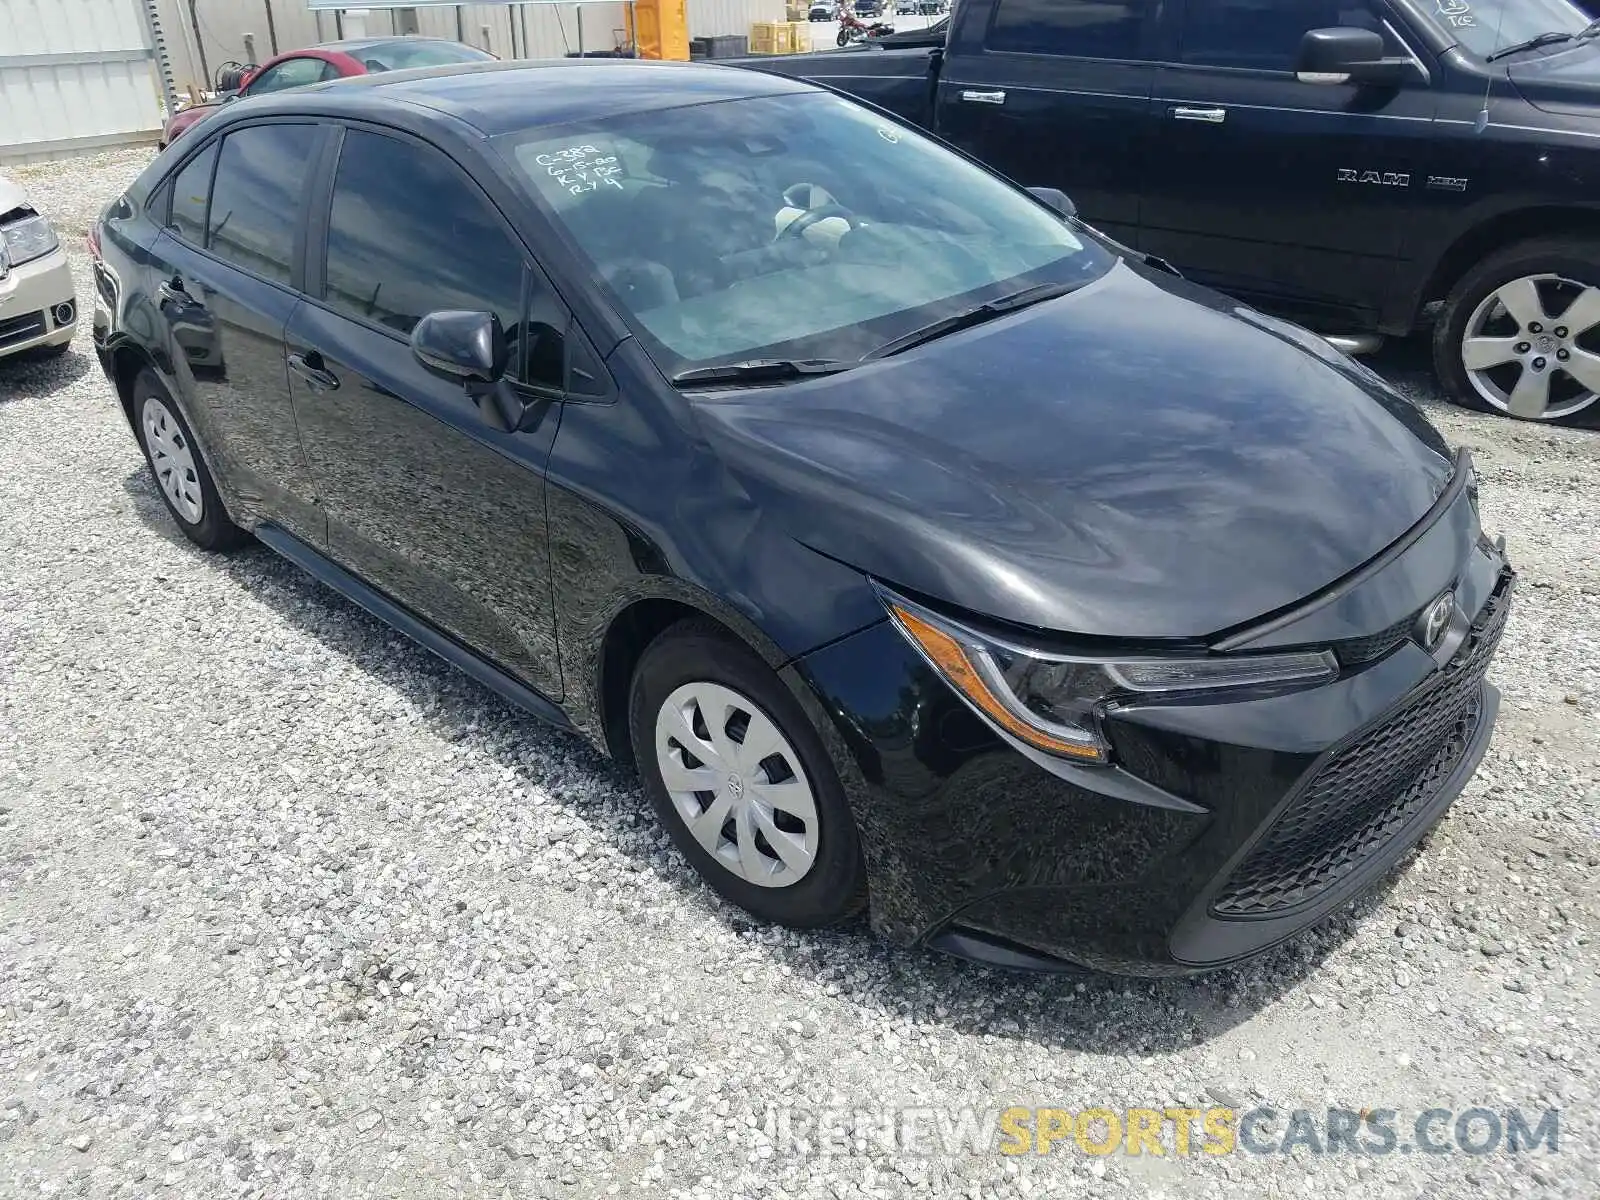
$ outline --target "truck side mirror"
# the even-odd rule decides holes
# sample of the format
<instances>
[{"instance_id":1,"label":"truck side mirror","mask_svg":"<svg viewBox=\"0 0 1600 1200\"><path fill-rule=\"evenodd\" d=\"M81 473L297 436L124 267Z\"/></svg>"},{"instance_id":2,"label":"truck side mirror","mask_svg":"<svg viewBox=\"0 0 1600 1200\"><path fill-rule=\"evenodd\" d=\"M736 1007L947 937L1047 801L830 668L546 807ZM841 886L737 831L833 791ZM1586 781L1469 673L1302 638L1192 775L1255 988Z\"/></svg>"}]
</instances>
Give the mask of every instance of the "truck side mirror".
<instances>
[{"instance_id":1,"label":"truck side mirror","mask_svg":"<svg viewBox=\"0 0 1600 1200\"><path fill-rule=\"evenodd\" d=\"M1375 31L1354 27L1332 27L1307 31L1302 40L1296 66L1296 76L1299 82L1326 85L1357 84L1379 86L1396 86L1414 74L1415 64L1407 57L1385 58L1382 36Z\"/></svg>"},{"instance_id":2,"label":"truck side mirror","mask_svg":"<svg viewBox=\"0 0 1600 1200\"><path fill-rule=\"evenodd\" d=\"M1030 187L1025 189L1036 198L1062 216L1068 218L1075 218L1077 214L1076 206L1068 196L1058 189L1050 187Z\"/></svg>"}]
</instances>

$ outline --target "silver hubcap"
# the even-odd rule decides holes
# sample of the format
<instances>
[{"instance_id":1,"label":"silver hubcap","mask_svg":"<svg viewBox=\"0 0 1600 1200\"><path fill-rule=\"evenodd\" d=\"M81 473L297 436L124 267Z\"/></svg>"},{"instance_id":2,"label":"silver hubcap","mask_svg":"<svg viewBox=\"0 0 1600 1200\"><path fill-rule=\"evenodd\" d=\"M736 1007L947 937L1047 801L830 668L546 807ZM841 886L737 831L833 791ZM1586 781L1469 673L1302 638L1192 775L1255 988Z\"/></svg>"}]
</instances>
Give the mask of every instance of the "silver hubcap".
<instances>
[{"instance_id":1,"label":"silver hubcap","mask_svg":"<svg viewBox=\"0 0 1600 1200\"><path fill-rule=\"evenodd\" d=\"M1534 420L1552 420L1579 412L1600 398L1600 354L1579 344L1581 338L1600 349L1600 333L1593 339L1583 337L1600 324L1600 288L1551 274L1524 277L1505 284L1483 300L1468 321L1462 344L1463 363L1472 386L1489 405L1514 416Z\"/></svg>"},{"instance_id":2,"label":"silver hubcap","mask_svg":"<svg viewBox=\"0 0 1600 1200\"><path fill-rule=\"evenodd\" d=\"M726 869L746 882L767 887L790 886L804 877L813 867L818 844L819 822L814 796L797 752L773 721L750 700L718 683L696 682L677 687L662 706L656 718L655 742L658 765L669 797L692 837Z\"/></svg>"},{"instance_id":3,"label":"silver hubcap","mask_svg":"<svg viewBox=\"0 0 1600 1200\"><path fill-rule=\"evenodd\" d=\"M162 401L150 396L144 401L141 418L153 471L157 481L175 510L189 524L198 524L204 515L203 502L192 448L177 420Z\"/></svg>"}]
</instances>

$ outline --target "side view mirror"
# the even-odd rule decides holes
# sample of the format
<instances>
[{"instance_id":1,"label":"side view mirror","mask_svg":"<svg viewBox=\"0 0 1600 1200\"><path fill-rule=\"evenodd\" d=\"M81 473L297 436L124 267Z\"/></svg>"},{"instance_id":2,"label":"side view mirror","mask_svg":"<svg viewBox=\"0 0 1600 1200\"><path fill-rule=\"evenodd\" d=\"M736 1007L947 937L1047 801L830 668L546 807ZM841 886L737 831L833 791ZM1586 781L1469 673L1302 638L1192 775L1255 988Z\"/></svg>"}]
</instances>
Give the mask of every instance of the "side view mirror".
<instances>
[{"instance_id":1,"label":"side view mirror","mask_svg":"<svg viewBox=\"0 0 1600 1200\"><path fill-rule=\"evenodd\" d=\"M1058 189L1050 187L1030 187L1025 190L1063 217L1072 218L1077 217L1077 210L1073 201L1064 193Z\"/></svg>"},{"instance_id":2,"label":"side view mirror","mask_svg":"<svg viewBox=\"0 0 1600 1200\"><path fill-rule=\"evenodd\" d=\"M474 398L487 425L503 433L518 430L526 416L526 406L504 377L509 356L508 342L497 315L485 312L442 310L424 315L413 329L409 340L413 354L429 370L461 380L468 393Z\"/></svg>"},{"instance_id":3,"label":"side view mirror","mask_svg":"<svg viewBox=\"0 0 1600 1200\"><path fill-rule=\"evenodd\" d=\"M1354 27L1332 27L1308 31L1303 37L1296 64L1296 78L1303 83L1330 85L1356 84L1378 86L1396 86L1413 77L1416 70L1415 63L1408 57L1385 58L1382 36L1375 31Z\"/></svg>"},{"instance_id":4,"label":"side view mirror","mask_svg":"<svg viewBox=\"0 0 1600 1200\"><path fill-rule=\"evenodd\" d=\"M410 338L411 351L424 366L437 373L457 377L465 382L494 383L504 374L508 357L508 345L498 318L492 313L451 310L439 310L423 316L413 328Z\"/></svg>"}]
</instances>

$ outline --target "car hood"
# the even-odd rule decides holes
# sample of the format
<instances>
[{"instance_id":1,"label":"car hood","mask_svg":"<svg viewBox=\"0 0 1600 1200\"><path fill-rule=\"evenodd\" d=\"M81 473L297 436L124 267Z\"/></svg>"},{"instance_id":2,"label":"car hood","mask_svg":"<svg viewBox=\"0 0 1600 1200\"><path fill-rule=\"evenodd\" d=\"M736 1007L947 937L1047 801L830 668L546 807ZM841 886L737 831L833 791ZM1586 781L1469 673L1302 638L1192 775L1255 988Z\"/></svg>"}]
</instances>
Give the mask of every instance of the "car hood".
<instances>
[{"instance_id":1,"label":"car hood","mask_svg":"<svg viewBox=\"0 0 1600 1200\"><path fill-rule=\"evenodd\" d=\"M1548 47L1546 53L1517 56L1508 66L1508 75L1522 97L1539 110L1562 115L1593 116L1600 107L1600 39L1592 39L1585 42Z\"/></svg>"},{"instance_id":2,"label":"car hood","mask_svg":"<svg viewBox=\"0 0 1600 1200\"><path fill-rule=\"evenodd\" d=\"M27 204L27 194L20 186L4 176L0 176L0 215Z\"/></svg>"},{"instance_id":3,"label":"car hood","mask_svg":"<svg viewBox=\"0 0 1600 1200\"><path fill-rule=\"evenodd\" d=\"M751 498L801 543L900 588L1018 625L1082 635L1150 639L1204 637L1297 602L1374 557L1425 515L1450 478L1448 448L1415 407L1310 334L1193 285L1121 261L1108 275L1069 295L847 372L760 391L704 393L695 402L708 441Z\"/></svg>"}]
</instances>

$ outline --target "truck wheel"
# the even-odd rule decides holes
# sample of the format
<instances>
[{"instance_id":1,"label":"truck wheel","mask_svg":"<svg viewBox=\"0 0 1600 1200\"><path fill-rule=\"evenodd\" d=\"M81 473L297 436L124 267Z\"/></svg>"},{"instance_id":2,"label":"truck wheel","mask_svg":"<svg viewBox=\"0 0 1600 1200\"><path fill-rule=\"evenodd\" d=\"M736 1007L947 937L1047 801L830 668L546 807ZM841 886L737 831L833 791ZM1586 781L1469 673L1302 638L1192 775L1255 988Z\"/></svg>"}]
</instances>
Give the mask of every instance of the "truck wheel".
<instances>
[{"instance_id":1,"label":"truck wheel","mask_svg":"<svg viewBox=\"0 0 1600 1200\"><path fill-rule=\"evenodd\" d=\"M1452 400L1463 406L1532 421L1569 422L1600 414L1600 240L1573 239L1558 241L1526 241L1500 250L1473 267L1452 289L1435 325L1433 344L1436 369Z\"/></svg>"}]
</instances>

